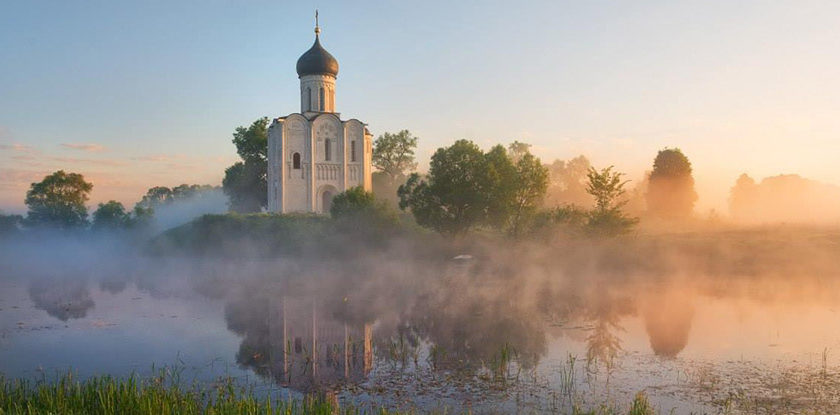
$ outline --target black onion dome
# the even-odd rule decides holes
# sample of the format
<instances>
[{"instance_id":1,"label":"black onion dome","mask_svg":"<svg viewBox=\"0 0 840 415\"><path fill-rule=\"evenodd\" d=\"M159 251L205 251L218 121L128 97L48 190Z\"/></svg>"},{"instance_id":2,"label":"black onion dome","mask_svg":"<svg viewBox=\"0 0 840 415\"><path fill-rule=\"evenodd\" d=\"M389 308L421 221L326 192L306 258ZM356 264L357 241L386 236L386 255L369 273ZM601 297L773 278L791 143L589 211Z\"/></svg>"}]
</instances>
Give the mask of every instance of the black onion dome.
<instances>
[{"instance_id":1,"label":"black onion dome","mask_svg":"<svg viewBox=\"0 0 840 415\"><path fill-rule=\"evenodd\" d=\"M321 46L318 35L312 47L303 54L297 61L296 69L299 77L306 75L329 75L336 77L339 69L337 60Z\"/></svg>"}]
</instances>

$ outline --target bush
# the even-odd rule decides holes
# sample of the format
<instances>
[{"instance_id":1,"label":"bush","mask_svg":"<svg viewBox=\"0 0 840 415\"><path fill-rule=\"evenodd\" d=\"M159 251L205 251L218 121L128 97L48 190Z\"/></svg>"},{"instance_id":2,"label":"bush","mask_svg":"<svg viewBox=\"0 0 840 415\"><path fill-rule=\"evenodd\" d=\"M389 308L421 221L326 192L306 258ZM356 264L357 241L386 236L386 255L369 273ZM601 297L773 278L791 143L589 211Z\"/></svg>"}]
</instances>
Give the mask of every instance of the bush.
<instances>
[{"instance_id":1,"label":"bush","mask_svg":"<svg viewBox=\"0 0 840 415\"><path fill-rule=\"evenodd\" d=\"M339 231L348 232L359 232L370 233L370 231L379 232L386 232L393 231L399 223L398 215L383 201L377 200L373 193L365 191L362 187L355 187L337 195L333 199L330 213Z\"/></svg>"}]
</instances>

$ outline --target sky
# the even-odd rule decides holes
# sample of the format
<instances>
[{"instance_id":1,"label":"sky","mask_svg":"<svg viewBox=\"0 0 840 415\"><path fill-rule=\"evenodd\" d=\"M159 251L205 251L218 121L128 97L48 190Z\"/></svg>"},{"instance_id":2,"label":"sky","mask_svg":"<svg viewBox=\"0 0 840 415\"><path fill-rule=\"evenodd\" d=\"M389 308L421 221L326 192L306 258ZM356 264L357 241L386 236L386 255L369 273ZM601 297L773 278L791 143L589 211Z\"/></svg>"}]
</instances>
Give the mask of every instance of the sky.
<instances>
[{"instance_id":1,"label":"sky","mask_svg":"<svg viewBox=\"0 0 840 415\"><path fill-rule=\"evenodd\" d=\"M516 140L527 142L545 163L584 154L598 167L613 165L635 183L641 180L659 149L678 146L692 162L699 195L697 212L725 211L729 189L742 172L757 178L791 173L840 186L840 25L840 2L830 1L480 1L193 1L0 1L0 211L24 213L23 199L30 184L59 169L81 173L94 183L90 204L115 199L131 207L149 187L221 183L225 168L237 160L231 132L263 116L276 117L299 111L299 86L294 63L314 41L314 10L319 8L323 46L340 61L335 104L342 117L362 119L374 135L407 129L420 138L417 156L422 171L434 150L465 137L486 148Z\"/></svg>"}]
</instances>

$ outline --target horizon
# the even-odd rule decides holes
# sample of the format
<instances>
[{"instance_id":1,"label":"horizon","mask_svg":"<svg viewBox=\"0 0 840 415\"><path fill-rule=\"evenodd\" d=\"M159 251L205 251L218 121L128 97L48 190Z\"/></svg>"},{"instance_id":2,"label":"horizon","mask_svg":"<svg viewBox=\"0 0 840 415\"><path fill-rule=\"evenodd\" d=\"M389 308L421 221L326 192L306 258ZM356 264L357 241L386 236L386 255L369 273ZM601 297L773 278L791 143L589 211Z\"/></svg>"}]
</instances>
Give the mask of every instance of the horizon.
<instances>
[{"instance_id":1,"label":"horizon","mask_svg":"<svg viewBox=\"0 0 840 415\"><path fill-rule=\"evenodd\" d=\"M423 172L433 151L465 137L485 148L518 140L528 143L544 164L585 154L597 168L613 165L635 184L651 166L658 149L680 147L692 162L699 199L694 213L704 216L711 208L728 215L726 199L739 174L746 173L757 180L789 173L832 185L840 185L840 173L830 167L837 152L839 85L833 78L840 56L833 19L840 10L840 4L751 2L710 4L541 2L510 8L498 1L479 8L458 4L413 5L368 3L351 6L332 1L319 6L322 44L340 61L335 107L343 118L357 118L368 124L374 136L407 129L420 138L417 157ZM220 185L225 168L238 159L230 134L263 115L272 118L299 111L298 86L294 63L313 41L315 3L285 4L256 2L245 5L222 3L89 4L84 8L56 1L3 5L0 49L7 63L0 73L0 209L9 213L25 212L23 200L30 184L57 170L81 173L94 184L89 207L113 198L131 207L150 187L189 184Z\"/></svg>"}]
</instances>

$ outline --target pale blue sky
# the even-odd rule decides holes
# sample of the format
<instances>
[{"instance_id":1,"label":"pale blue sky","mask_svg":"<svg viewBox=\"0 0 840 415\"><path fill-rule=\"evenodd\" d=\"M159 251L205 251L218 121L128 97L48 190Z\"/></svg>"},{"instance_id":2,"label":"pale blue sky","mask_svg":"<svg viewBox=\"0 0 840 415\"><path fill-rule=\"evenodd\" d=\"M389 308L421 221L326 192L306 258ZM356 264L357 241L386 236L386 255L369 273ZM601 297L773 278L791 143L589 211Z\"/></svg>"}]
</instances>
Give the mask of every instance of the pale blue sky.
<instances>
[{"instance_id":1,"label":"pale blue sky","mask_svg":"<svg viewBox=\"0 0 840 415\"><path fill-rule=\"evenodd\" d=\"M840 80L839 2L827 1L530 1L526 2L148 1L6 1L0 3L0 209L18 211L29 183L61 167L82 173L94 180L93 202L114 198L132 205L148 186L187 183L219 184L225 167L237 159L229 137L233 129L261 116L280 116L299 110L296 59L313 43L313 9L320 8L323 45L340 61L336 104L343 117L365 120L374 134L407 128L421 138L419 157L422 166L434 150L459 138L471 138L485 147L518 139L531 143L544 162L586 154L598 167L613 164L638 180L661 147L680 146L694 163L701 209L724 208L728 189L741 171L760 177L791 172L840 185Z\"/></svg>"}]
</instances>

